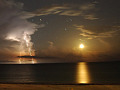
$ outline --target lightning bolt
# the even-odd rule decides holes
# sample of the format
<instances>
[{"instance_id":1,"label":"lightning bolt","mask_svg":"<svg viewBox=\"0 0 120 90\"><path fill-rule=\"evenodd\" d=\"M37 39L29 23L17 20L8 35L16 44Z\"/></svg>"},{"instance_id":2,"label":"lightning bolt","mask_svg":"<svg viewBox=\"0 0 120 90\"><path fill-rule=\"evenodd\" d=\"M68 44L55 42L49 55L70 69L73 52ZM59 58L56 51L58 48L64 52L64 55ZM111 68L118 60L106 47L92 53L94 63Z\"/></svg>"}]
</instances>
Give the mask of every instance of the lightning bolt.
<instances>
[{"instance_id":1,"label":"lightning bolt","mask_svg":"<svg viewBox=\"0 0 120 90\"><path fill-rule=\"evenodd\" d=\"M33 45L31 41L31 37L28 33L24 32L23 35L23 40L21 42L20 48L22 48L22 44L24 48L22 49L26 51L24 51L25 53L26 54L30 56L33 56L34 52L33 48L32 50L32 45ZM19 59L19 63L22 64L22 58L21 57ZM34 64L35 62L33 58L31 58L32 63ZM20 56L21 56L22 53L20 52Z\"/></svg>"},{"instance_id":2,"label":"lightning bolt","mask_svg":"<svg viewBox=\"0 0 120 90\"><path fill-rule=\"evenodd\" d=\"M31 37L26 33L24 33L23 36L25 42L30 56L32 56L32 50L31 47L32 49L31 41L30 43Z\"/></svg>"}]
</instances>

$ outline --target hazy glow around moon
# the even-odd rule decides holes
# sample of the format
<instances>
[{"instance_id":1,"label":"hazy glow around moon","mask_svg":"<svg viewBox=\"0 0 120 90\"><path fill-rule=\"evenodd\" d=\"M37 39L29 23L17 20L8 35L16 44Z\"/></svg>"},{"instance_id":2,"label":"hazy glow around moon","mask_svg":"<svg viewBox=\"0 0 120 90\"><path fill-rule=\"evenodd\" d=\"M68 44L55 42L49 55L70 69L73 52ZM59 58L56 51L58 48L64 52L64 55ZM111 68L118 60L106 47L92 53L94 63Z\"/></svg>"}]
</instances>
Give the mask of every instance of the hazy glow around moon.
<instances>
[{"instance_id":1,"label":"hazy glow around moon","mask_svg":"<svg viewBox=\"0 0 120 90\"><path fill-rule=\"evenodd\" d=\"M81 48L84 48L84 45L82 44L81 43L79 47Z\"/></svg>"}]
</instances>

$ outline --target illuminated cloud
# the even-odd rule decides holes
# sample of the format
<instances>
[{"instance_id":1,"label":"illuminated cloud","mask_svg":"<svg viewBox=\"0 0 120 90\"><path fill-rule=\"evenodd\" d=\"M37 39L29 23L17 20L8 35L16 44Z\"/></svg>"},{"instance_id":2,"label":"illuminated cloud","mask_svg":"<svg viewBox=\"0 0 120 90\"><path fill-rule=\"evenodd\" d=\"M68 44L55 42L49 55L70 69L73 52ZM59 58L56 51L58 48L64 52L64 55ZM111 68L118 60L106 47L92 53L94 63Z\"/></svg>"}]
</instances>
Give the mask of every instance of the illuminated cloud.
<instances>
[{"instance_id":1,"label":"illuminated cloud","mask_svg":"<svg viewBox=\"0 0 120 90\"><path fill-rule=\"evenodd\" d=\"M84 19L93 20L100 19L96 17L95 16L94 14L90 14L88 15L84 15Z\"/></svg>"},{"instance_id":2,"label":"illuminated cloud","mask_svg":"<svg viewBox=\"0 0 120 90\"><path fill-rule=\"evenodd\" d=\"M28 12L23 11L23 3L16 3L12 0L0 0L0 21L1 19L0 24L0 41L2 44L2 46L0 44L0 48L1 47L5 48L4 49L4 52L8 53L7 52L6 50L10 49L11 51L13 50L15 53L15 51L19 51L18 49L22 48L21 49L21 51L27 52L24 39L24 32L25 34L26 32L29 37L29 41L31 44L32 46L31 37L31 35L34 34L34 33L37 29L38 28L44 27L44 25L38 25L27 21L28 18L31 17ZM13 44L7 44L10 46L8 47L6 47L6 42L11 43ZM23 48L20 47L21 43ZM31 45L31 50L32 48L32 47ZM9 48L12 47L12 50L11 48Z\"/></svg>"},{"instance_id":3,"label":"illuminated cloud","mask_svg":"<svg viewBox=\"0 0 120 90\"><path fill-rule=\"evenodd\" d=\"M76 5L72 4L71 6L71 4L61 5L53 5L49 7L45 8L42 8L37 10L30 14L33 16L39 16L53 14L61 15L68 16L80 16L84 18L85 19L92 20L99 19L95 16L94 12L95 14L96 9L95 5L97 4L94 2L93 3L89 3L81 5Z\"/></svg>"},{"instance_id":4,"label":"illuminated cloud","mask_svg":"<svg viewBox=\"0 0 120 90\"><path fill-rule=\"evenodd\" d=\"M120 32L120 30L119 32L120 28L118 30L118 26L117 28L113 26L112 29L105 31L100 32L96 32L92 30L85 29L85 26L83 25L78 25L80 26L75 26L76 29L80 31L80 36L83 36L84 38L91 39L96 39L97 38L98 39L103 38L107 38L111 37L118 36Z\"/></svg>"}]
</instances>

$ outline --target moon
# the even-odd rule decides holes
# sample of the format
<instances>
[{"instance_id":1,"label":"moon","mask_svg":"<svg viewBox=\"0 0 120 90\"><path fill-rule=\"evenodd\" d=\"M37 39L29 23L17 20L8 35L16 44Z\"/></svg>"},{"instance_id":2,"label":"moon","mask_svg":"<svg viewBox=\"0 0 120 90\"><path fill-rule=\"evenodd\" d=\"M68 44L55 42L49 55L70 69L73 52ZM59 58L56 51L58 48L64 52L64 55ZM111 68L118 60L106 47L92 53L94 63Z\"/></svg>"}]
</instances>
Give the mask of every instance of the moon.
<instances>
[{"instance_id":1,"label":"moon","mask_svg":"<svg viewBox=\"0 0 120 90\"><path fill-rule=\"evenodd\" d=\"M80 44L79 48L84 48L84 45L82 44Z\"/></svg>"}]
</instances>

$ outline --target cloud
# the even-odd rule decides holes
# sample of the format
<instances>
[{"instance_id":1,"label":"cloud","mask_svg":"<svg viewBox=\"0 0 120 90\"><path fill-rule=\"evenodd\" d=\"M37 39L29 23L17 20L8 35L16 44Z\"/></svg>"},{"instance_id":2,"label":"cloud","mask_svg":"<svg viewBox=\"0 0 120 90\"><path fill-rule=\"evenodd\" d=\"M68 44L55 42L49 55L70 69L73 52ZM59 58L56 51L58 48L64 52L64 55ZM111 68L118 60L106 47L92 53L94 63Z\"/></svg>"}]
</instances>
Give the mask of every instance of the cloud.
<instances>
[{"instance_id":1,"label":"cloud","mask_svg":"<svg viewBox=\"0 0 120 90\"><path fill-rule=\"evenodd\" d=\"M52 41L48 41L49 45L48 49L49 48L50 49L54 49L55 47L54 48L54 43Z\"/></svg>"},{"instance_id":2,"label":"cloud","mask_svg":"<svg viewBox=\"0 0 120 90\"><path fill-rule=\"evenodd\" d=\"M7 52L6 50L10 49L12 53L13 51L19 51L20 49L21 48L21 52L22 51L25 51L26 53L26 49L27 49L25 45L24 34L26 33L29 37L29 39L27 38L30 44L32 45L31 39L31 35L34 34L34 33L37 29L38 28L44 27L44 25L40 25L40 26L38 25L27 21L28 17L29 18L33 16L28 12L23 11L23 3L17 3L12 0L0 0L0 21L1 19L0 24L0 41L2 44L3 49L4 47L4 52L8 53ZM6 47L6 43L8 43L9 47ZM21 44L22 43L23 48L20 47ZM32 50L32 46L30 46L31 48ZM12 49L9 48L13 47L12 48Z\"/></svg>"},{"instance_id":3,"label":"cloud","mask_svg":"<svg viewBox=\"0 0 120 90\"><path fill-rule=\"evenodd\" d=\"M98 39L103 38L107 38L117 36L120 34L118 33L119 31L118 27L116 28L113 27L111 30L103 31L104 32L99 32L99 33L91 30L85 29L85 26L81 25L76 26L75 24L75 28L80 31L80 36L82 36L88 39L94 39L98 38L96 39L100 38Z\"/></svg>"},{"instance_id":4,"label":"cloud","mask_svg":"<svg viewBox=\"0 0 120 90\"><path fill-rule=\"evenodd\" d=\"M92 2L94 3L90 3L79 5L70 4L60 5L54 5L44 8L42 8L38 9L31 14L31 15L38 16L47 15L54 14L68 16L80 16L84 18L85 19L92 20L99 19L95 16L94 12L95 14L96 8L96 3Z\"/></svg>"},{"instance_id":5,"label":"cloud","mask_svg":"<svg viewBox=\"0 0 120 90\"><path fill-rule=\"evenodd\" d=\"M87 14L89 15L83 15L84 17L84 19L93 20L100 19L94 16L96 15L92 14Z\"/></svg>"}]
</instances>

